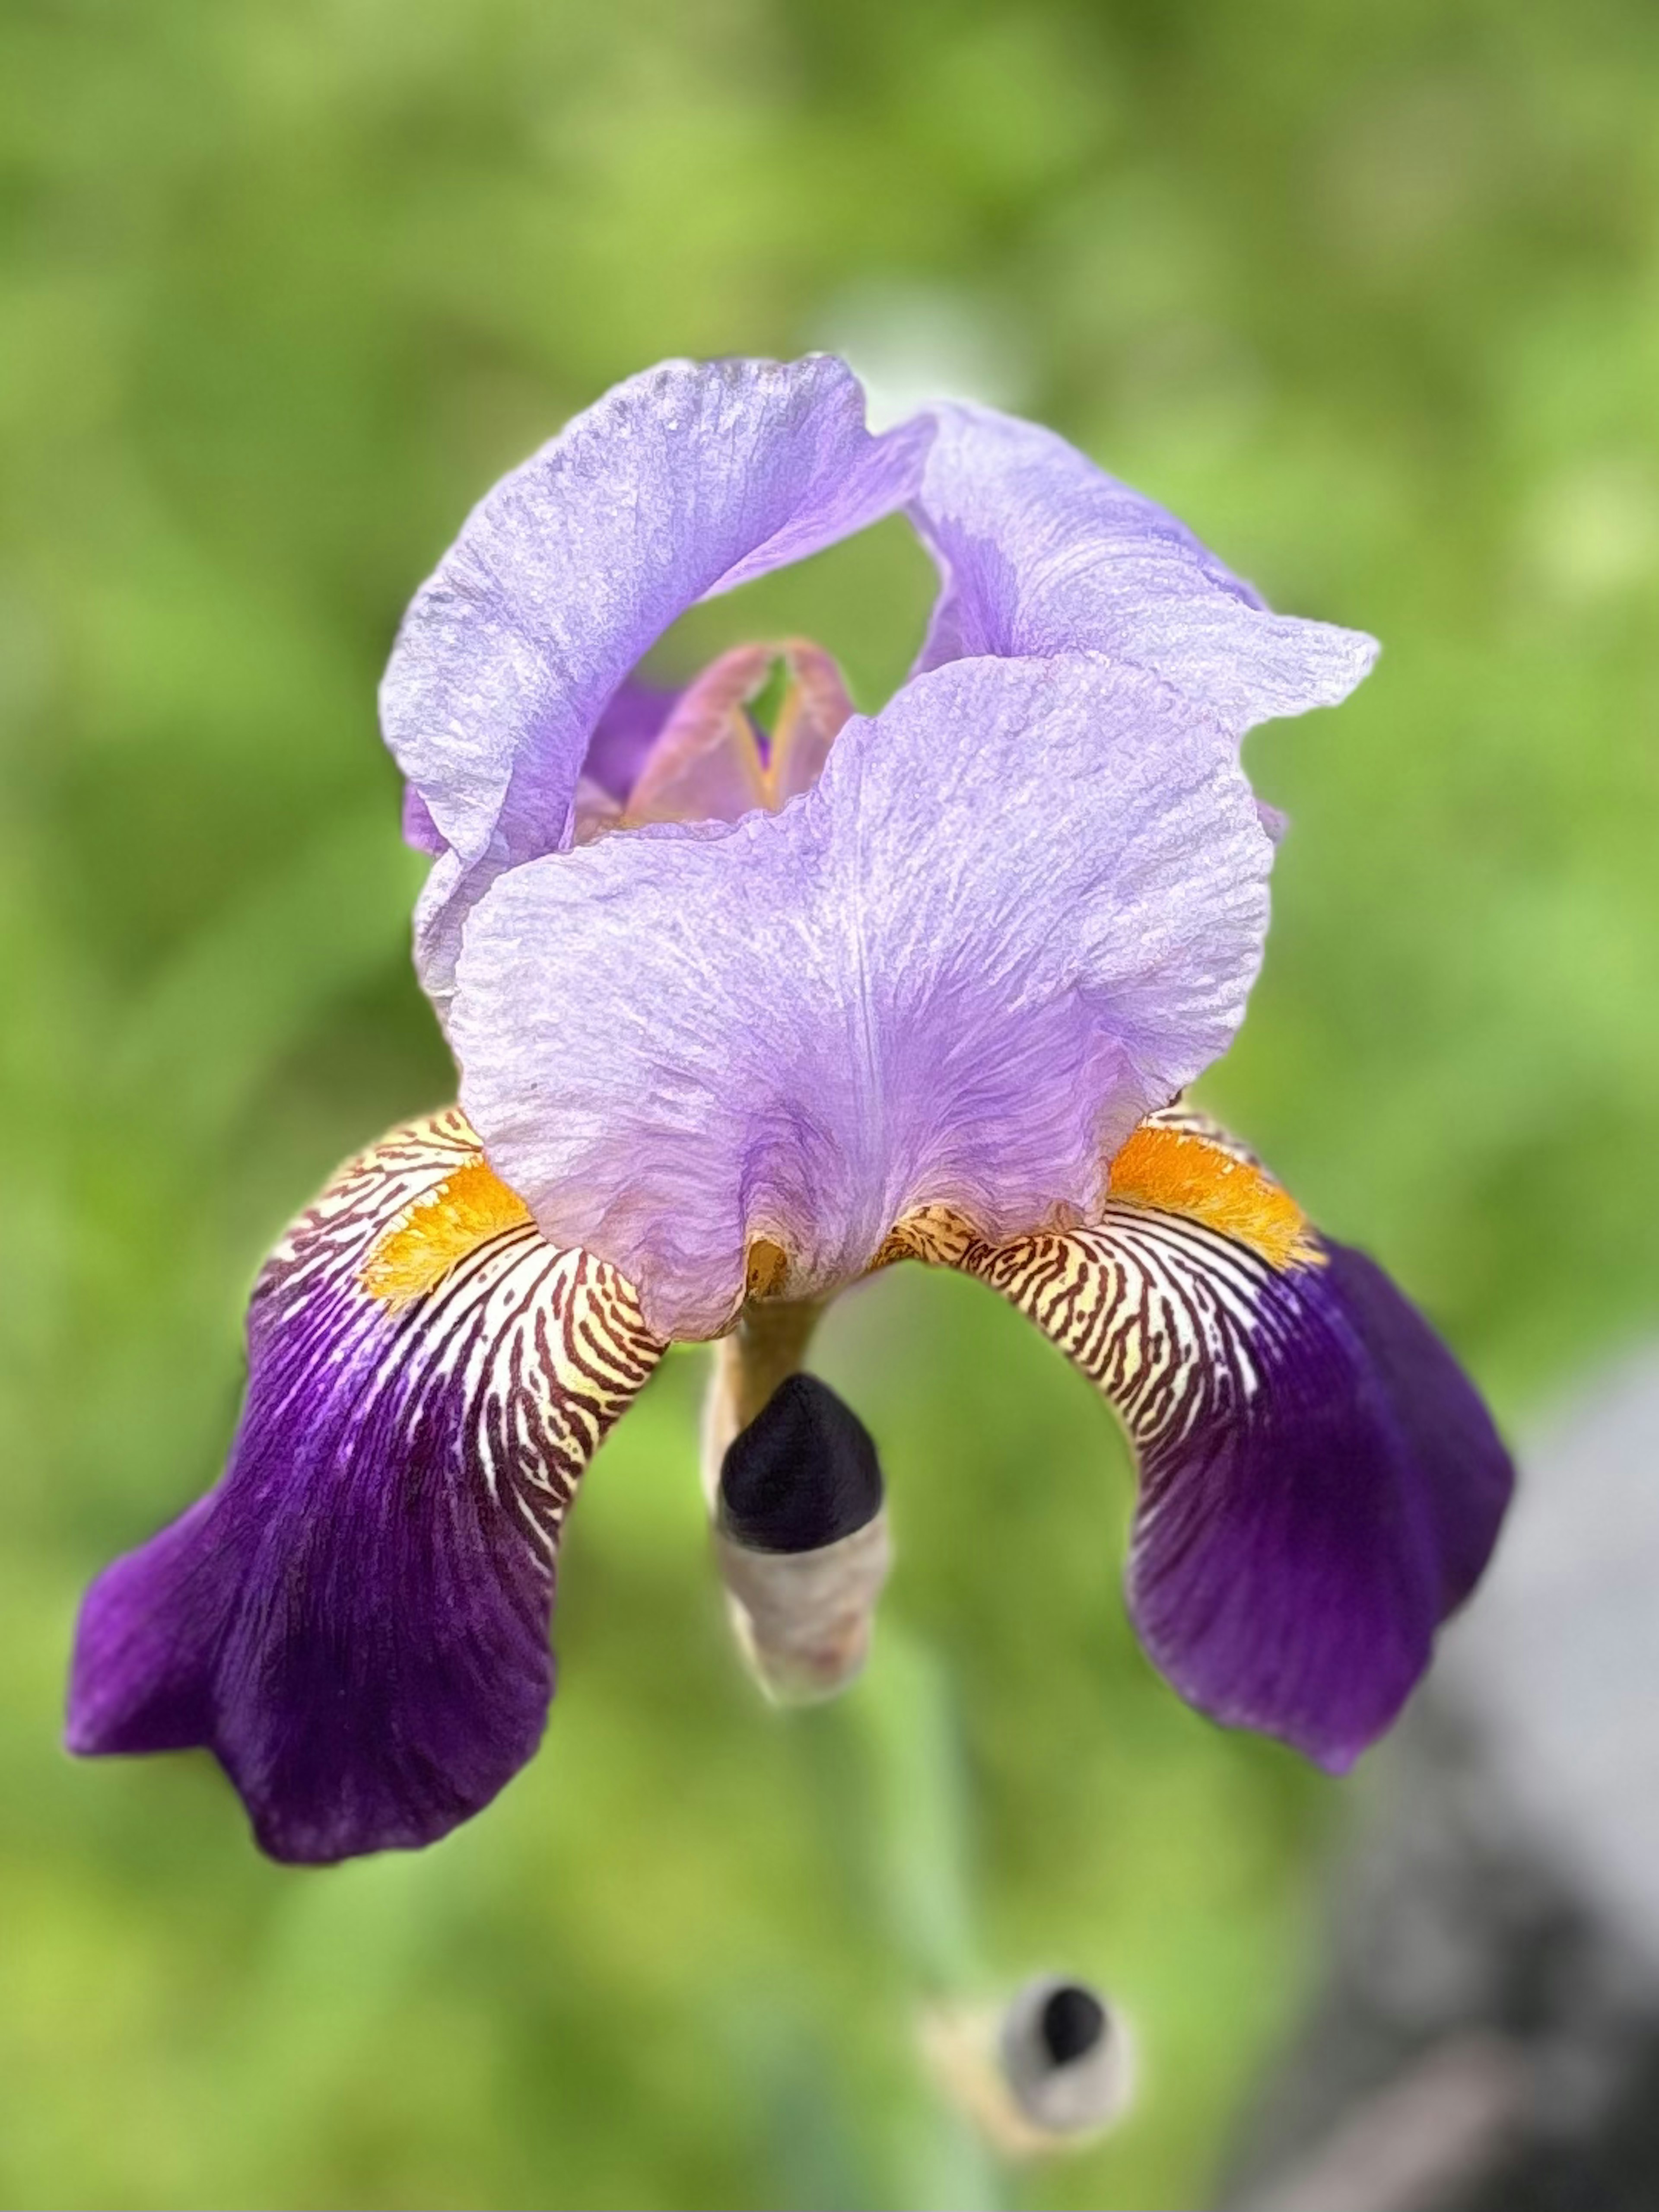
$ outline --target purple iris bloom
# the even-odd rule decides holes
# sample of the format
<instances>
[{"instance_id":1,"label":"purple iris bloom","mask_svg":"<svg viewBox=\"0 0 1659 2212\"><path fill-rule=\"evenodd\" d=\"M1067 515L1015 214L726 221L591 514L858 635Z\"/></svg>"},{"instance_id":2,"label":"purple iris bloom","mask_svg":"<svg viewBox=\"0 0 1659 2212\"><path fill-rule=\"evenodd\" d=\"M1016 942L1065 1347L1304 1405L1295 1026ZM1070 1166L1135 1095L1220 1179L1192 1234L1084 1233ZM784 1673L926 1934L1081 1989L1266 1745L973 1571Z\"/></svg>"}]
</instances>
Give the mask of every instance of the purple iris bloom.
<instances>
[{"instance_id":1,"label":"purple iris bloom","mask_svg":"<svg viewBox=\"0 0 1659 2212\"><path fill-rule=\"evenodd\" d=\"M1389 1724L1488 1557L1510 1488L1510 1466L1480 1400L1432 1332L1370 1261L1322 1237L1250 1153L1179 1101L1235 1034L1263 951L1273 818L1251 795L1238 746L1255 723L1340 701L1371 664L1370 639L1270 611L1178 522L1044 430L972 406L940 406L876 437L847 367L823 356L797 362L666 363L616 388L487 495L408 612L381 692L386 738L407 781L405 833L434 862L416 915L416 960L460 1065L460 1107L404 1126L348 1165L288 1234L252 1293L247 1404L222 1485L92 1587L76 1650L69 1741L88 1753L210 1747L272 1854L307 1861L429 1842L487 1803L536 1748L553 1686L548 1632L559 1531L583 1468L672 1340L718 1340L705 1448L718 1541L744 1645L774 1688L833 1687L858 1663L888 1553L873 1449L853 1413L798 1370L822 1304L878 1267L911 1259L977 1276L1025 1312L1095 1382L1124 1421L1140 1467L1127 1595L1144 1644L1181 1694L1222 1722L1272 1732L1338 1771ZM915 672L878 715L854 714L830 657L805 641L735 648L677 696L641 684L641 658L683 611L903 509L939 565L942 587Z\"/></svg>"}]
</instances>

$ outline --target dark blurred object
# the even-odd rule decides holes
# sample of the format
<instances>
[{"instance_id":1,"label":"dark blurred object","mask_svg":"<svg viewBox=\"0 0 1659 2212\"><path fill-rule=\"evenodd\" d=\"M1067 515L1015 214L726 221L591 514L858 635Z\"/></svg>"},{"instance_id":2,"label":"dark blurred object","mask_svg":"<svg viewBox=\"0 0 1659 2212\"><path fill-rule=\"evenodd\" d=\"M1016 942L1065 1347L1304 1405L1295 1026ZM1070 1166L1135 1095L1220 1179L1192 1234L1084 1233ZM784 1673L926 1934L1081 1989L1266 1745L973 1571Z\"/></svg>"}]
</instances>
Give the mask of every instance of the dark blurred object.
<instances>
[{"instance_id":1,"label":"dark blurred object","mask_svg":"<svg viewBox=\"0 0 1659 2212\"><path fill-rule=\"evenodd\" d=\"M1659 2200L1659 1740L1653 1725L1659 1662L1659 1358L1650 1354L1598 1383L1531 1452L1516 1516L1484 1600L1449 1637L1436 1692L1398 1742L1382 1816L1347 1866L1335 1899L1332 1972L1301 2038L1255 2120L1225 2203L1244 2212L1648 2212Z\"/></svg>"}]
</instances>

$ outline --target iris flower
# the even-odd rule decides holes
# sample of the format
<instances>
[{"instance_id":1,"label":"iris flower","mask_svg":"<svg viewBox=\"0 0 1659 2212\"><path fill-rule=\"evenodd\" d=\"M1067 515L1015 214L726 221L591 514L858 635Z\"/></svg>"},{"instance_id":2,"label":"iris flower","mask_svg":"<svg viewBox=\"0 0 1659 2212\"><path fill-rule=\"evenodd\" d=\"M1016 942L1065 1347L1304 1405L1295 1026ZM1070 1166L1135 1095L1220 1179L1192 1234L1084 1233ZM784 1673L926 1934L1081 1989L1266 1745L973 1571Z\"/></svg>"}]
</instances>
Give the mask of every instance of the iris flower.
<instances>
[{"instance_id":1,"label":"iris flower","mask_svg":"<svg viewBox=\"0 0 1659 2212\"><path fill-rule=\"evenodd\" d=\"M406 781L405 835L433 859L416 918L416 963L459 1062L460 1104L404 1125L349 1164L287 1233L252 1293L247 1401L222 1484L91 1588L75 1652L69 1741L85 1753L210 1747L274 1856L310 1862L431 1841L486 1804L536 1749L554 1684L548 1637L559 1534L586 1465L672 1341L715 1341L704 1453L719 1550L744 1647L775 1691L830 1689L856 1668L888 1555L879 1470L857 1417L800 1367L813 1319L838 1292L901 1261L962 1270L1015 1304L1091 1378L1122 1420L1139 1465L1127 1595L1143 1644L1179 1694L1221 1723L1269 1732L1340 1771L1392 1721L1489 1555L1510 1487L1510 1466L1477 1395L1431 1330L1369 1259L1322 1236L1251 1153L1182 1100L1236 1033L1262 953L1277 817L1254 799L1238 753L1252 725L1342 700L1375 655L1365 636L1273 613L1181 524L1046 430L975 406L943 404L877 436L845 364L665 363L615 388L487 495L409 610L380 695L386 738ZM941 589L914 674L878 714L854 713L833 660L805 641L735 648L676 696L641 683L641 659L684 611L903 510L937 563Z\"/></svg>"}]
</instances>

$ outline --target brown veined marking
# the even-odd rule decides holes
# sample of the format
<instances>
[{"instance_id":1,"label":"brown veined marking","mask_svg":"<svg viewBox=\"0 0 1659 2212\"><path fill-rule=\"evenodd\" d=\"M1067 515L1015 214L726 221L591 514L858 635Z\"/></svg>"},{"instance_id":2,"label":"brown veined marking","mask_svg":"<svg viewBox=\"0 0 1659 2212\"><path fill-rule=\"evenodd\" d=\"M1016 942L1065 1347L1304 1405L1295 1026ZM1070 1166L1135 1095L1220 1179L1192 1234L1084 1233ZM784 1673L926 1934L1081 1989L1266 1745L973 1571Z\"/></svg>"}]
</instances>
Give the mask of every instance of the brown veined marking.
<instances>
[{"instance_id":1,"label":"brown veined marking","mask_svg":"<svg viewBox=\"0 0 1659 2212\"><path fill-rule=\"evenodd\" d=\"M522 1200L497 1177L480 1157L459 1168L374 1246L362 1268L359 1279L364 1290L389 1304L401 1304L435 1290L456 1265L494 1237L531 1222L531 1213Z\"/></svg>"},{"instance_id":2,"label":"brown veined marking","mask_svg":"<svg viewBox=\"0 0 1659 2212\"><path fill-rule=\"evenodd\" d=\"M1255 1166L1190 1131L1144 1123L1137 1129L1109 1163L1108 1196L1113 1200L1184 1216L1221 1235L1247 1246L1279 1270L1323 1264L1323 1256L1303 1211L1285 1189Z\"/></svg>"},{"instance_id":3,"label":"brown veined marking","mask_svg":"<svg viewBox=\"0 0 1659 2212\"><path fill-rule=\"evenodd\" d=\"M933 1266L960 1267L967 1253L979 1242L973 1229L962 1216L948 1206L932 1205L913 1210L892 1225L871 1263L871 1273L909 1258Z\"/></svg>"}]
</instances>

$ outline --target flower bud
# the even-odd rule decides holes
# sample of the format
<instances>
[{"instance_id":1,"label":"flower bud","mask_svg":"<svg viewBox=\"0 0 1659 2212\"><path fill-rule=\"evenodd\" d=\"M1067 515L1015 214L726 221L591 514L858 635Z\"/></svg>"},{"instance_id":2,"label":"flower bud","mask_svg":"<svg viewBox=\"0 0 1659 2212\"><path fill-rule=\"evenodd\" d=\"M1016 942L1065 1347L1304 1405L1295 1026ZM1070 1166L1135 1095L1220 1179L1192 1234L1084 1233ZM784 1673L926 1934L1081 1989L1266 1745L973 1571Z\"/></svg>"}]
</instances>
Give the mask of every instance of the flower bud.
<instances>
[{"instance_id":1,"label":"flower bud","mask_svg":"<svg viewBox=\"0 0 1659 2212\"><path fill-rule=\"evenodd\" d=\"M935 2014L926 2024L925 2047L941 2085L997 2150L1009 2158L1042 2155L1079 2146L1103 2132L1121 2117L1130 2099L1133 2069L1128 2037L1122 2020L1091 1985L1074 1978L1048 1975L1028 1980L1002 2008L964 2007Z\"/></svg>"},{"instance_id":2,"label":"flower bud","mask_svg":"<svg viewBox=\"0 0 1659 2212\"><path fill-rule=\"evenodd\" d=\"M874 1607L891 1563L882 1477L872 1439L852 1410L819 1379L798 1371L784 1379L722 1455L714 1504L714 1542L740 1644L767 1693L781 1702L808 1702L833 1694L855 1677L867 1656Z\"/></svg>"},{"instance_id":3,"label":"flower bud","mask_svg":"<svg viewBox=\"0 0 1659 2212\"><path fill-rule=\"evenodd\" d=\"M997 2045L1000 2069L1014 2106L1032 2126L1056 2138L1092 2134L1104 2128L1121 2111L1128 2085L1127 2046L1121 2026L1099 1994L1085 1983L1049 1976L1027 1983L1005 2009Z\"/></svg>"}]
</instances>

